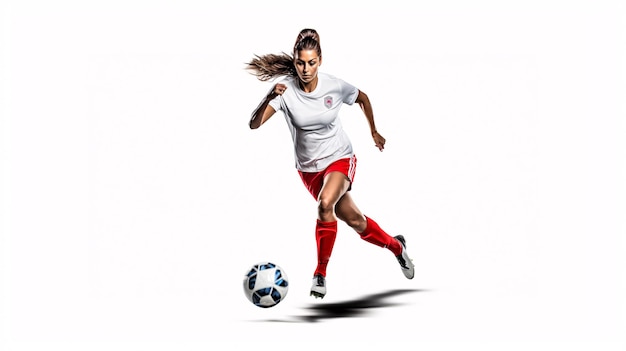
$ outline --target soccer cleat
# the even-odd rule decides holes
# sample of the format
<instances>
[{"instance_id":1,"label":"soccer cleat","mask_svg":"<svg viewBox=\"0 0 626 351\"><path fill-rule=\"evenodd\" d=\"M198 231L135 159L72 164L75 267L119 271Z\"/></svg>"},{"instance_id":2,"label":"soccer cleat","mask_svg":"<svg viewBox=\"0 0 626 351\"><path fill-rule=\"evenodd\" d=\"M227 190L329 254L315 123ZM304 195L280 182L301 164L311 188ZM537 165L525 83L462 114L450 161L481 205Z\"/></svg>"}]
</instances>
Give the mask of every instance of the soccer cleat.
<instances>
[{"instance_id":1,"label":"soccer cleat","mask_svg":"<svg viewBox=\"0 0 626 351\"><path fill-rule=\"evenodd\" d=\"M326 293L325 278L322 274L317 274L313 277L311 291L310 295L315 297L316 298L322 298L322 300Z\"/></svg>"},{"instance_id":2,"label":"soccer cleat","mask_svg":"<svg viewBox=\"0 0 626 351\"><path fill-rule=\"evenodd\" d=\"M396 257L401 267L402 271L406 278L413 279L414 275L414 265L411 260L406 251L406 241L402 235L397 236L393 237L401 243L402 247L402 253Z\"/></svg>"}]
</instances>

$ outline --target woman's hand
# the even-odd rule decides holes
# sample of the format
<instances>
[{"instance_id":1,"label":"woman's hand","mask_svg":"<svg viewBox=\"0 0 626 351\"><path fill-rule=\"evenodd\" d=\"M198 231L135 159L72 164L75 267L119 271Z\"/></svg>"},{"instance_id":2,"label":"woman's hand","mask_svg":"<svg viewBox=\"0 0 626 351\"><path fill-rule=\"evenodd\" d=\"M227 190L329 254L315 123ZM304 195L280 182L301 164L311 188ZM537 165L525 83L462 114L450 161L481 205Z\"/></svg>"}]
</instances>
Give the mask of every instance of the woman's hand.
<instances>
[{"instance_id":1,"label":"woman's hand","mask_svg":"<svg viewBox=\"0 0 626 351\"><path fill-rule=\"evenodd\" d=\"M375 146L381 151L383 151L384 147L386 141L385 138L376 131L374 131L373 133L372 131L372 136L375 143Z\"/></svg>"},{"instance_id":2,"label":"woman's hand","mask_svg":"<svg viewBox=\"0 0 626 351\"><path fill-rule=\"evenodd\" d=\"M282 95L285 91L287 88L287 86L281 83L277 83L274 87L272 93L278 95Z\"/></svg>"}]
</instances>

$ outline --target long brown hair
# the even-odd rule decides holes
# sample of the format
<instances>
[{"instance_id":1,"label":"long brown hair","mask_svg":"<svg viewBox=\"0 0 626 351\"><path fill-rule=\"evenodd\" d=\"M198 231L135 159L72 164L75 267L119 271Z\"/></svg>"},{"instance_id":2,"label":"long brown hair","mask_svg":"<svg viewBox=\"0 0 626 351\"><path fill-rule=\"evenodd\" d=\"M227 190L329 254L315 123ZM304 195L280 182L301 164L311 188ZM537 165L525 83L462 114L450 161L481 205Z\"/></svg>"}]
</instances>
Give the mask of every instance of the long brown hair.
<instances>
[{"instance_id":1,"label":"long brown hair","mask_svg":"<svg viewBox=\"0 0 626 351\"><path fill-rule=\"evenodd\" d=\"M291 55L285 53L277 54L256 55L250 62L246 63L246 69L252 74L262 81L268 81L281 76L297 76L294 64L294 58L299 51L304 50L316 50L319 57L321 57L322 53L319 35L315 29L306 28L300 31L294 45L293 50Z\"/></svg>"}]
</instances>

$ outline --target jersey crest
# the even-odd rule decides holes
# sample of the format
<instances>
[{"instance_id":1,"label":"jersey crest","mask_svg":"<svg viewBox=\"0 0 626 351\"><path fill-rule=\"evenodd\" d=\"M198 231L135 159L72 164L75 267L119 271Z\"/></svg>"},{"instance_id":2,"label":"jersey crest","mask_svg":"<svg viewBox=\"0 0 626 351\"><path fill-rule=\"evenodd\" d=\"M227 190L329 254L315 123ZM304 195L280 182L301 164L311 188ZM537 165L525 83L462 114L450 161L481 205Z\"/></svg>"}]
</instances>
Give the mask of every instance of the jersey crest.
<instances>
[{"instance_id":1,"label":"jersey crest","mask_svg":"<svg viewBox=\"0 0 626 351\"><path fill-rule=\"evenodd\" d=\"M333 100L332 96L326 96L324 99L324 104L327 108L331 108L333 101Z\"/></svg>"}]
</instances>

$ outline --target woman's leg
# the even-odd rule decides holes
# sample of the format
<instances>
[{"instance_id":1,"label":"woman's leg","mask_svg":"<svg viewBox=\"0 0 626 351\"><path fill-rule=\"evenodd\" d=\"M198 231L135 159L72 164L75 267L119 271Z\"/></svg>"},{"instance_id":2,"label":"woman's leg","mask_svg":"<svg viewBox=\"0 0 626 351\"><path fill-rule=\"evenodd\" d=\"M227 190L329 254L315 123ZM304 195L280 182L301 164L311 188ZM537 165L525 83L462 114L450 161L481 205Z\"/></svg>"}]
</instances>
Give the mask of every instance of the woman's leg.
<instances>
[{"instance_id":1,"label":"woman's leg","mask_svg":"<svg viewBox=\"0 0 626 351\"><path fill-rule=\"evenodd\" d=\"M351 227L360 235L362 239L375 245L389 249L396 257L401 267L403 273L408 279L412 279L414 275L414 266L406 251L404 237L400 235L392 237L388 234L374 221L370 218L363 215L354 202L349 192L346 192L338 202L335 209L337 217L343 221Z\"/></svg>"},{"instance_id":2,"label":"woman's leg","mask_svg":"<svg viewBox=\"0 0 626 351\"><path fill-rule=\"evenodd\" d=\"M363 215L354 202L348 191L340 200L337 204L336 209L337 217L339 218L351 227L360 235L363 240L384 248L388 248L396 257L402 253L402 247L399 241L385 232L375 221L368 217Z\"/></svg>"},{"instance_id":3,"label":"woman's leg","mask_svg":"<svg viewBox=\"0 0 626 351\"><path fill-rule=\"evenodd\" d=\"M338 202L335 209L336 216L345 223L352 228L358 233L362 233L366 229L367 225L367 219L358 208L354 202L349 192L346 192Z\"/></svg>"},{"instance_id":4,"label":"woman's leg","mask_svg":"<svg viewBox=\"0 0 626 351\"><path fill-rule=\"evenodd\" d=\"M317 256L318 262L314 275L311 291L312 296L323 298L326 293L325 279L327 266L333 249L337 233L337 219L335 215L335 207L340 198L345 194L351 184L348 179L342 172L329 172L324 179L322 187L318 196L318 217L316 227Z\"/></svg>"},{"instance_id":5,"label":"woman's leg","mask_svg":"<svg viewBox=\"0 0 626 351\"><path fill-rule=\"evenodd\" d=\"M318 217L316 227L316 234L318 262L314 275L319 275L326 276L326 269L334 244L337 232L337 219L335 215L335 206L339 200L349 188L349 182L345 175L339 172L330 172L325 178L318 197Z\"/></svg>"}]
</instances>

